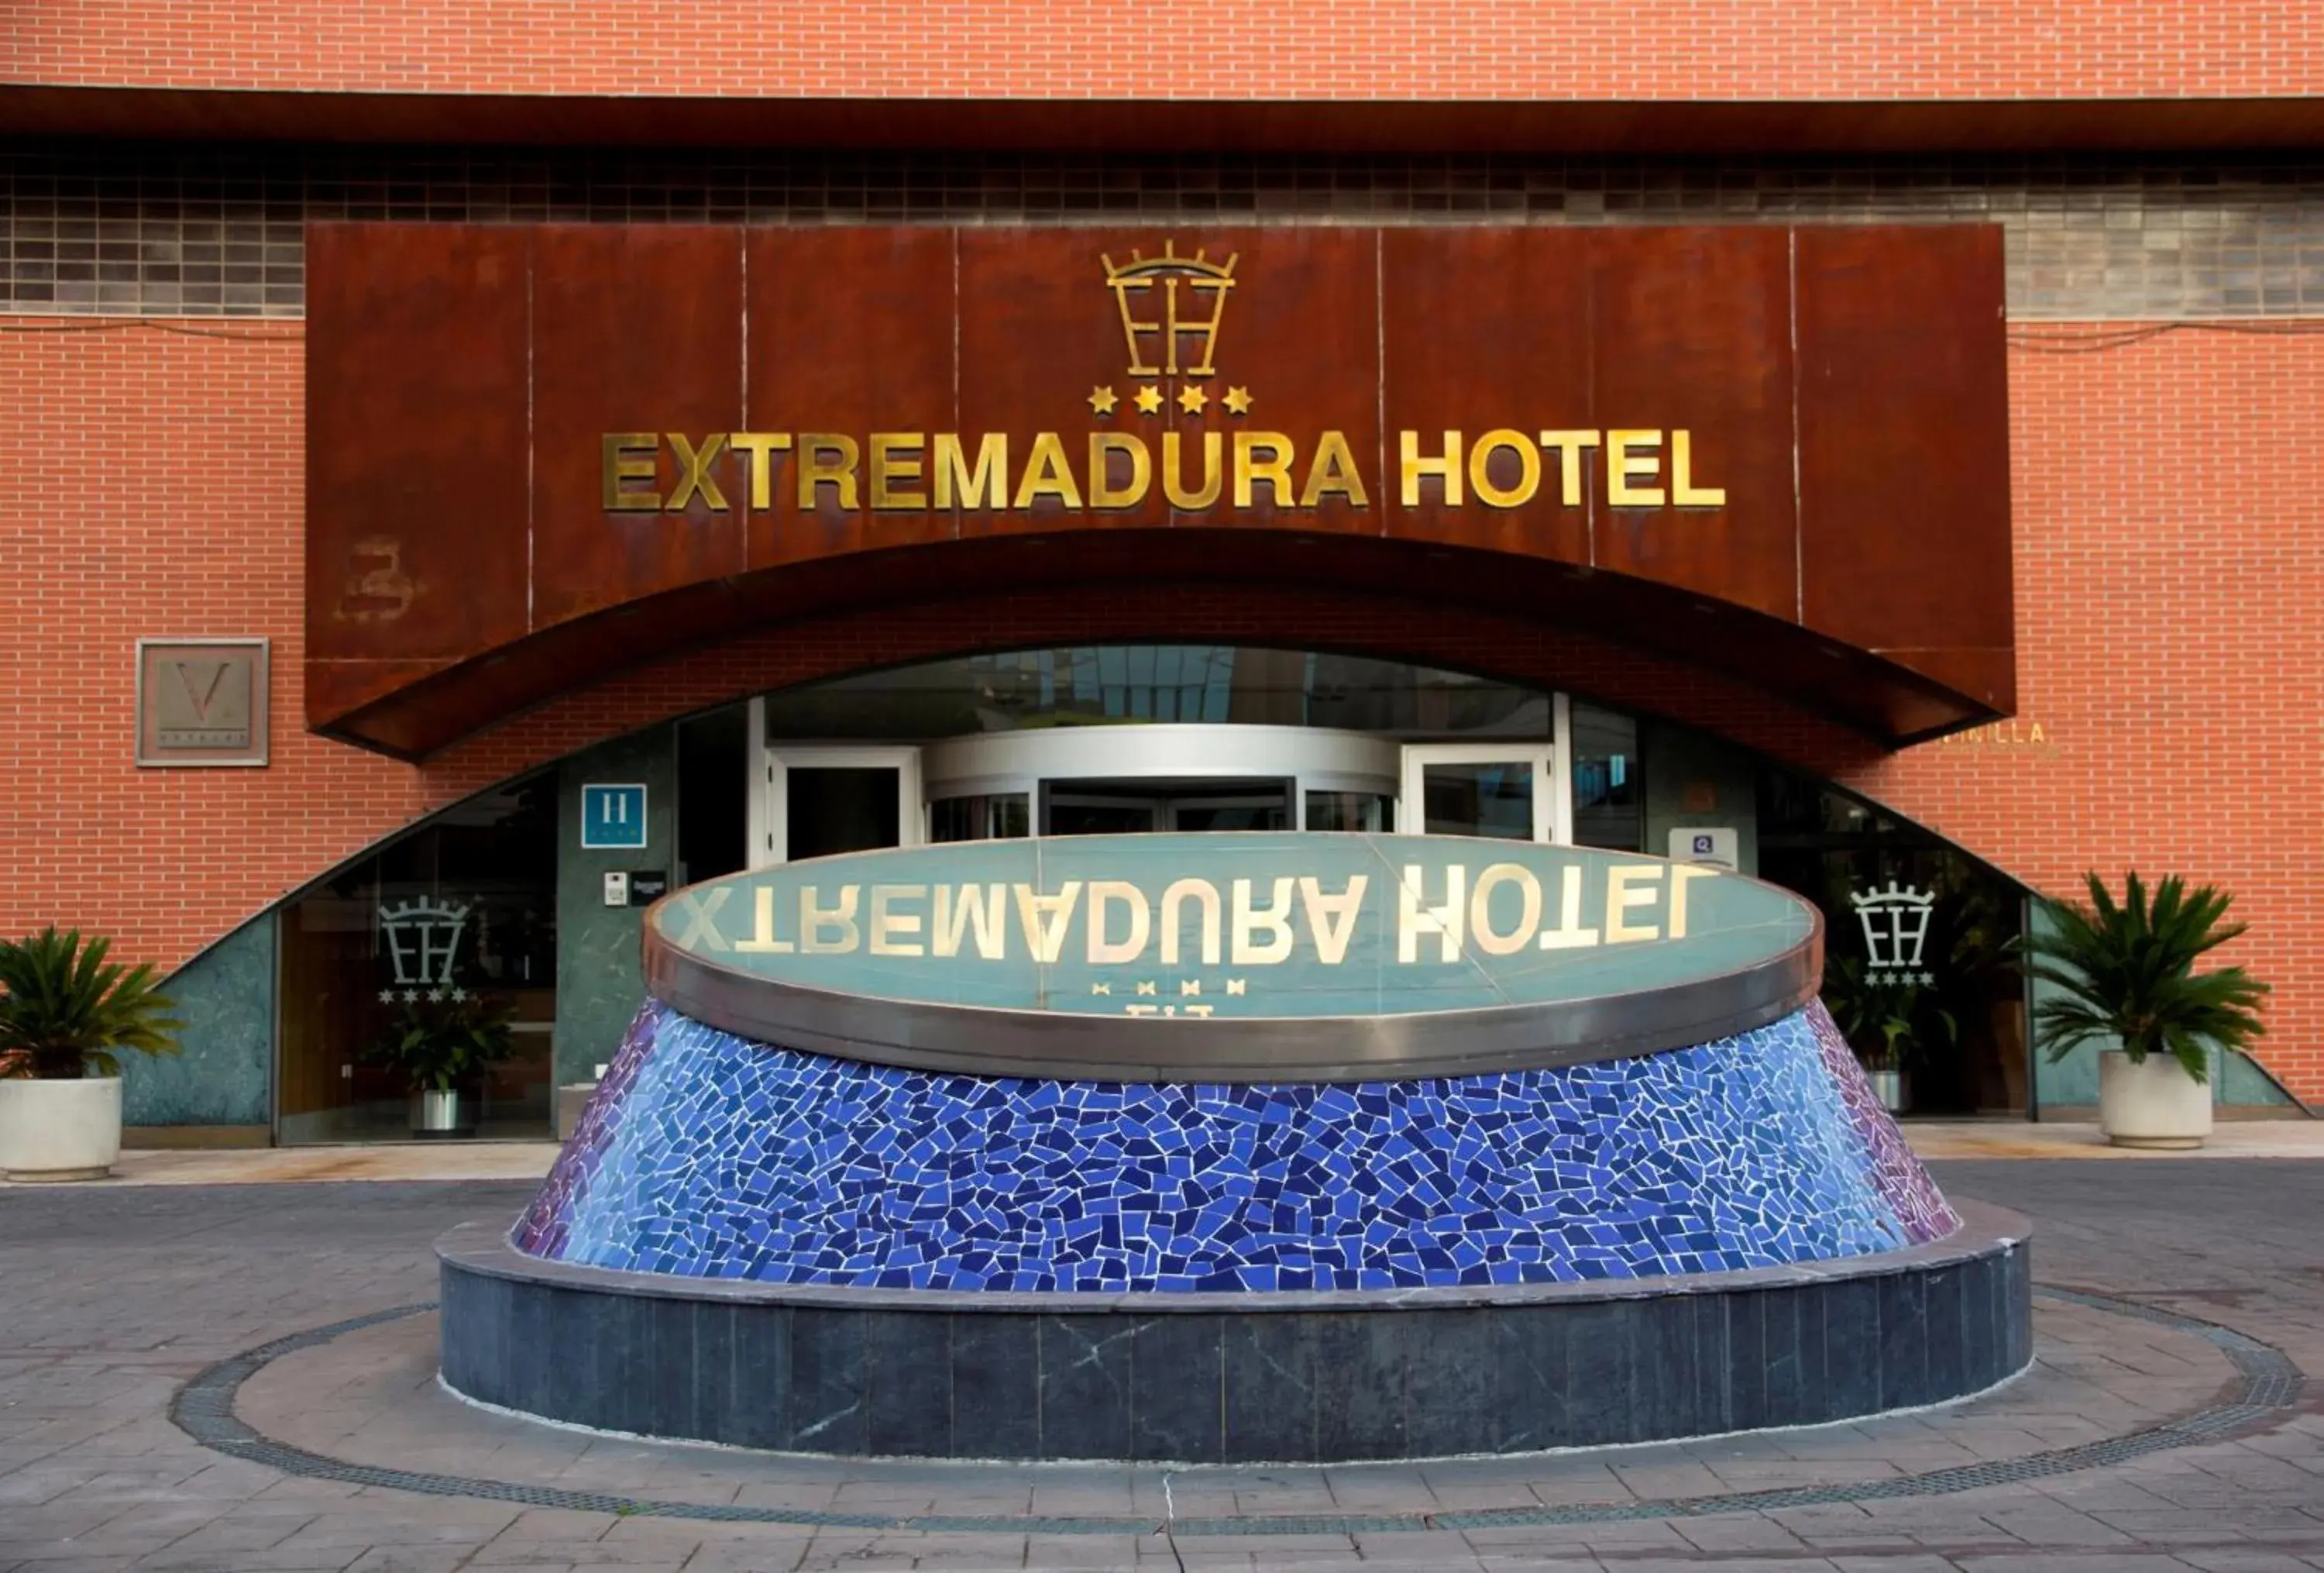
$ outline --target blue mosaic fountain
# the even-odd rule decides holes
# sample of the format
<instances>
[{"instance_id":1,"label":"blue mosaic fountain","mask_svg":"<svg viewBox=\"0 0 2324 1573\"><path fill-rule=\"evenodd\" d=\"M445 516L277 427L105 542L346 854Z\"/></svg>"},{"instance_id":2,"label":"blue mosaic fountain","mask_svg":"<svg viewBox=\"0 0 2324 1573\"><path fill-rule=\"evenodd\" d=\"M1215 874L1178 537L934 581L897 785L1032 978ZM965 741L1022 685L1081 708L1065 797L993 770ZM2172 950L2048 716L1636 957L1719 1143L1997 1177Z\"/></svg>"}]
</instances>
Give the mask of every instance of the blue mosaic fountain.
<instances>
[{"instance_id":1,"label":"blue mosaic fountain","mask_svg":"<svg viewBox=\"0 0 2324 1573\"><path fill-rule=\"evenodd\" d=\"M1812 909L1768 885L1615 854L1391 837L1207 836L997 843L799 864L681 892L648 918L649 999L552 1174L512 1232L459 1230L445 1243L445 1377L456 1389L516 1410L625 1431L841 1453L1277 1461L1515 1450L1801 1423L1940 1401L2001 1381L2030 1358L2024 1231L2007 1215L1948 1205L1905 1145L1813 994L1821 937Z\"/></svg>"}]
</instances>

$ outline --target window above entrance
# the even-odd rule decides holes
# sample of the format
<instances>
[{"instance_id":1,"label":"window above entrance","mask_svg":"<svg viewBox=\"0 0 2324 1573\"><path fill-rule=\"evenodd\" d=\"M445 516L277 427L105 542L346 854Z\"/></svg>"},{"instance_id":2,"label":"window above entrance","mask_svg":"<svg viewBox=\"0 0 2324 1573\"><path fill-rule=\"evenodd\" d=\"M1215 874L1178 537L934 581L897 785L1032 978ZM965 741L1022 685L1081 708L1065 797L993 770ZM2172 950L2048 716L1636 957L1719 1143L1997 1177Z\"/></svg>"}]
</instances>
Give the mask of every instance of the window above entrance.
<instances>
[{"instance_id":1,"label":"window above entrance","mask_svg":"<svg viewBox=\"0 0 2324 1573\"><path fill-rule=\"evenodd\" d=\"M1360 656L1228 645L1141 644L1065 647L977 655L870 673L770 695L765 701L768 739L933 739L990 732L1085 726L1157 724L1258 725L1328 727L1400 738L1464 736L1547 738L1551 728L1550 697L1537 690L1485 678Z\"/></svg>"}]
</instances>

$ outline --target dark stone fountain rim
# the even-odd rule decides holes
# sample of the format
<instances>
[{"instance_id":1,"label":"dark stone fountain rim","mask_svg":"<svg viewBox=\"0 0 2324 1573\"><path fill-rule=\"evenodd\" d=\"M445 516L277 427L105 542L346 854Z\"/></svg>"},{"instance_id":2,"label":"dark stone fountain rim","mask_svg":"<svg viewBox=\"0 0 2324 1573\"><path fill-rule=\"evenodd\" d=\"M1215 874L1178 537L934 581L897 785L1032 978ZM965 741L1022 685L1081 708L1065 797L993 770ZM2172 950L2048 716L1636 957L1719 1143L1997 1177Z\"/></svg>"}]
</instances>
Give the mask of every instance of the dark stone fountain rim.
<instances>
[{"instance_id":1,"label":"dark stone fountain rim","mask_svg":"<svg viewBox=\"0 0 2324 1573\"><path fill-rule=\"evenodd\" d=\"M613 1270L545 1260L517 1250L506 1227L479 1221L456 1226L435 1243L439 1261L456 1271L543 1286L625 1296L754 1306L785 1305L833 1309L1149 1316L1167 1313L1388 1311L1619 1301L1686 1295L1720 1295L1929 1272L1995 1255L2029 1241L2030 1221L2008 1209L1969 1199L1951 1204L1961 1223L1950 1235L1923 1245L1819 1262L1727 1272L1547 1283L1345 1291L1147 1291L1111 1293L871 1289L678 1276Z\"/></svg>"}]
</instances>

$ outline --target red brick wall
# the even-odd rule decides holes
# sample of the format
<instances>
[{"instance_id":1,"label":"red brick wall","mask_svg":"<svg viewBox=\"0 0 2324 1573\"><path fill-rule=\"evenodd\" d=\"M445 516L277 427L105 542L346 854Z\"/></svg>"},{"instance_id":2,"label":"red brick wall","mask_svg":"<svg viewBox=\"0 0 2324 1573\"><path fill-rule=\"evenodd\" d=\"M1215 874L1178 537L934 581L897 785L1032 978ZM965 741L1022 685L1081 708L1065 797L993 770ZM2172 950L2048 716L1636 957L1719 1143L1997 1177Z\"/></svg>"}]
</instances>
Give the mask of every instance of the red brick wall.
<instances>
[{"instance_id":1,"label":"red brick wall","mask_svg":"<svg viewBox=\"0 0 2324 1573\"><path fill-rule=\"evenodd\" d=\"M1116 0L1029 0L941 7L915 0L814 5L706 0L637 6L606 0L403 0L386 5L311 0L262 5L188 5L180 0L16 0L0 33L0 82L387 92L1077 98L1684 99L1987 98L2296 95L2324 90L2324 31L2304 0L1690 0L1621 7L1592 0L1313 0L1294 9L1230 0L1175 11L1134 11Z\"/></svg>"},{"instance_id":2,"label":"red brick wall","mask_svg":"<svg viewBox=\"0 0 2324 1573\"><path fill-rule=\"evenodd\" d=\"M51 920L113 932L124 954L173 964L300 883L420 810L422 788L409 769L306 735L297 708L302 615L303 332L296 324L184 330L51 320L0 324L0 569L8 588L0 645L23 699L0 707L0 758L7 761L12 810L0 822L6 865L21 872L0 884L0 932L17 933ZM273 671L270 769L138 770L134 761L134 642L138 637L269 635Z\"/></svg>"},{"instance_id":3,"label":"red brick wall","mask_svg":"<svg viewBox=\"0 0 2324 1573\"><path fill-rule=\"evenodd\" d=\"M2311 837L2324 752L2324 523L2313 461L2324 443L2324 322L2220 328L2181 327L2129 344L2121 325L2037 330L2053 351L2079 342L2084 353L2013 352L2011 383L2020 713L2012 744L1959 742L1921 746L1841 777L2043 889L2063 894L2084 869L2181 873L2229 887L2255 933L2227 951L2276 986L2265 1060L2306 1099L2324 1098L2324 893ZM2038 720L2045 743L2026 742Z\"/></svg>"},{"instance_id":4,"label":"red brick wall","mask_svg":"<svg viewBox=\"0 0 2324 1573\"><path fill-rule=\"evenodd\" d=\"M1552 629L1337 597L1135 587L881 615L756 636L582 690L416 770L305 736L298 711L301 363L296 326L56 324L0 323L1 560L10 576L12 614L0 642L20 680L17 701L0 712L0 753L13 766L0 932L56 920L114 931L128 953L176 962L280 895L432 807L604 736L761 688L849 667L959 651L1007 626L1024 642L1159 634L1364 646L1552 683L1704 725L1852 784L2043 888L2062 889L2082 867L2179 869L2232 886L2257 931L2236 950L2279 989L2267 1060L2305 1096L2324 1097L2324 984L2301 816L2324 754L2315 696L2324 669L2324 522L2312 503L2312 454L2324 449L2324 337L2182 328L2111 348L2113 328L2050 329L2012 355L2022 741L1932 744L1895 755L1753 692ZM250 771L137 771L130 762L134 638L257 634L273 638L272 768Z\"/></svg>"}]
</instances>

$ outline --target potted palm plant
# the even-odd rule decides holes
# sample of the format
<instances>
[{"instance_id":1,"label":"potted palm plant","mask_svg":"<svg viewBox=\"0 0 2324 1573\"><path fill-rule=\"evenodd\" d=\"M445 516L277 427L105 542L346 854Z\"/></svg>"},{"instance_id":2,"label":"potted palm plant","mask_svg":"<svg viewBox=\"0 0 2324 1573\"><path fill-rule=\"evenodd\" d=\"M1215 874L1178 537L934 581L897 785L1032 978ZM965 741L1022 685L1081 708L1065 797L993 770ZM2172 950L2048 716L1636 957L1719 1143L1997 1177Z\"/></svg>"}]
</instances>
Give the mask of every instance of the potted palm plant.
<instances>
[{"instance_id":1,"label":"potted palm plant","mask_svg":"<svg viewBox=\"0 0 2324 1573\"><path fill-rule=\"evenodd\" d=\"M474 1128L477 1120L480 1087L485 1072L512 1053L512 1013L463 989L452 1000L423 999L405 1004L386 1032L363 1057L402 1072L412 1101L411 1129L420 1134L443 1135Z\"/></svg>"},{"instance_id":2,"label":"potted palm plant","mask_svg":"<svg viewBox=\"0 0 2324 1573\"><path fill-rule=\"evenodd\" d=\"M73 1180L102 1178L109 1172L120 1152L122 1116L119 1052L174 1053L180 1023L170 1016L171 1003L154 987L156 974L151 963L131 967L106 960L110 940L50 927L22 941L0 940L0 1171L13 1180Z\"/></svg>"},{"instance_id":3,"label":"potted palm plant","mask_svg":"<svg viewBox=\"0 0 2324 1573\"><path fill-rule=\"evenodd\" d=\"M2032 975L2061 991L2035 1008L2034 1031L2052 1063L2089 1042L2103 1045L2099 1064L2099 1125L2110 1143L2129 1147L2190 1148L2200 1146L2212 1129L2212 1096L2208 1078L2211 1050L2244 1050L2265 1031L2255 1010L2269 988L2236 966L2198 973L2195 965L2204 955L2245 932L2248 925L2223 921L2233 898L2212 885L2188 889L2180 876L2165 877L2150 891L2135 873L2127 875L2123 901L2116 902L2098 874L2088 874L2089 905L2043 901L2051 931L2028 935L2022 944Z\"/></svg>"}]
</instances>

